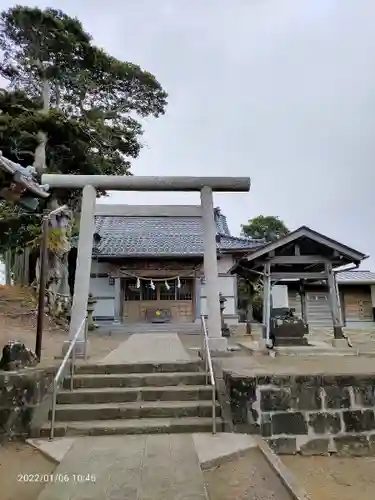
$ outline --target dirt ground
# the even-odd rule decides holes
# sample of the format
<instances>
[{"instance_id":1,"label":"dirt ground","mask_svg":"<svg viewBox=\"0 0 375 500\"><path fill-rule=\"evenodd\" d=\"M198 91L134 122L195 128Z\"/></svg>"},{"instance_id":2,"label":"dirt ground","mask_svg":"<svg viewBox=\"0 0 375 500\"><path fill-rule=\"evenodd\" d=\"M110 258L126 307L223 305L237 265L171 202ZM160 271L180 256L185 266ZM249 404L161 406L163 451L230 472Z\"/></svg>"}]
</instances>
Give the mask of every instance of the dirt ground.
<instances>
[{"instance_id":1,"label":"dirt ground","mask_svg":"<svg viewBox=\"0 0 375 500\"><path fill-rule=\"evenodd\" d=\"M329 457L324 457L316 456L312 457L290 456L282 456L281 458L284 464L292 471L302 487L310 494L312 500L373 500L375 496L375 457L341 458L333 456Z\"/></svg>"},{"instance_id":2,"label":"dirt ground","mask_svg":"<svg viewBox=\"0 0 375 500\"><path fill-rule=\"evenodd\" d=\"M375 457L356 458L320 457L282 456L281 459L294 475L297 481L313 500L373 500L375 489ZM253 453L249 453L235 460L203 473L208 493L211 500L247 500L251 499L262 500L290 500L289 496L276 477L265 463L263 458Z\"/></svg>"},{"instance_id":3,"label":"dirt ground","mask_svg":"<svg viewBox=\"0 0 375 500\"><path fill-rule=\"evenodd\" d=\"M225 464L203 473L207 491L211 500L292 500L291 497L267 463L259 450L256 449L249 451L245 455Z\"/></svg>"},{"instance_id":4,"label":"dirt ground","mask_svg":"<svg viewBox=\"0 0 375 500\"><path fill-rule=\"evenodd\" d=\"M56 464L48 459L37 450L27 444L19 443L8 443L0 448L0 476L1 500L36 500L45 485L45 480L49 478L42 476L50 474L56 469Z\"/></svg>"},{"instance_id":5,"label":"dirt ground","mask_svg":"<svg viewBox=\"0 0 375 500\"><path fill-rule=\"evenodd\" d=\"M17 340L22 342L29 348L35 351L36 320L36 301L32 291L28 288L12 287L0 285L0 350L10 340ZM67 330L55 324L45 315L44 322L44 327L42 345L41 366L46 366L58 363L60 362L54 358L61 355L63 343L67 340L68 336ZM89 333L89 342L88 355L90 360L96 360L103 357L120 344L121 338L115 338L108 335L97 335Z\"/></svg>"}]
</instances>

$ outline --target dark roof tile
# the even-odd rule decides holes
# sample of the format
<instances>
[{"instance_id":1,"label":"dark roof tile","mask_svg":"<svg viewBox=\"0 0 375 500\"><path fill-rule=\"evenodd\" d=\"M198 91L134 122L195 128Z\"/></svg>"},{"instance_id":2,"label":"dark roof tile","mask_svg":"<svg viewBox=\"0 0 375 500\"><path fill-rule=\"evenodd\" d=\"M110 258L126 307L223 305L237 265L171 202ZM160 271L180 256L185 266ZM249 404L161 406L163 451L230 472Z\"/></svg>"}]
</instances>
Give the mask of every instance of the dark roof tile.
<instances>
[{"instance_id":1,"label":"dark roof tile","mask_svg":"<svg viewBox=\"0 0 375 500\"><path fill-rule=\"evenodd\" d=\"M153 217L113 216L95 216L96 231L101 237L101 241L95 252L98 255L118 257L125 256L201 256L203 252L203 234L201 217L189 217L157 216ZM218 251L225 250L249 249L261 246L262 243L245 238L231 237L226 218L219 211L215 210L215 218L219 237L217 243Z\"/></svg>"}]
</instances>

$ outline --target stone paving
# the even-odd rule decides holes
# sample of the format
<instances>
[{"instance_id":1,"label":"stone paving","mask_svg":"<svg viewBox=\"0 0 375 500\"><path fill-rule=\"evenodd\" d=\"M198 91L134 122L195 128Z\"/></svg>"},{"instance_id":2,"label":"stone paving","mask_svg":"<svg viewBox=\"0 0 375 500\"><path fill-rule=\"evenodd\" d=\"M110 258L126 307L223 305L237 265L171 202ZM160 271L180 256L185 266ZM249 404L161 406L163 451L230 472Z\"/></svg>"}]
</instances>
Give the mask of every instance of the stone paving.
<instances>
[{"instance_id":1,"label":"stone paving","mask_svg":"<svg viewBox=\"0 0 375 500\"><path fill-rule=\"evenodd\" d=\"M61 449L65 447L65 455L37 500L207 500L203 477L199 462L209 462L215 459L215 455L224 455L239 452L254 445L251 440L228 437L222 438L205 435L199 437L187 434L165 434L159 435L80 437L71 442L61 442L60 449L55 455L61 458L64 454ZM132 335L101 361L107 364L182 362L192 361L197 355L188 353L177 334L169 333L151 333L153 334ZM240 358L235 357L224 361L239 362ZM254 357L248 356L245 361L254 361Z\"/></svg>"},{"instance_id":2,"label":"stone paving","mask_svg":"<svg viewBox=\"0 0 375 500\"><path fill-rule=\"evenodd\" d=\"M185 349L177 334L169 333L152 333L150 334L134 334L122 343L102 360L105 363L112 364L144 362L168 362L191 361L192 357Z\"/></svg>"},{"instance_id":3,"label":"stone paving","mask_svg":"<svg viewBox=\"0 0 375 500\"><path fill-rule=\"evenodd\" d=\"M251 376L267 374L284 375L302 375L306 374L311 375L330 374L334 375L347 374L375 374L375 361L374 357L362 355L358 356L330 355L326 355L304 356L303 354L272 357L268 355L258 354L250 356L240 356L218 359L223 369L239 376Z\"/></svg>"},{"instance_id":4,"label":"stone paving","mask_svg":"<svg viewBox=\"0 0 375 500\"><path fill-rule=\"evenodd\" d=\"M176 435L153 435L118 437L78 438L54 473L55 481L47 485L37 500L194 500L207 500L201 471L191 435Z\"/></svg>"}]
</instances>

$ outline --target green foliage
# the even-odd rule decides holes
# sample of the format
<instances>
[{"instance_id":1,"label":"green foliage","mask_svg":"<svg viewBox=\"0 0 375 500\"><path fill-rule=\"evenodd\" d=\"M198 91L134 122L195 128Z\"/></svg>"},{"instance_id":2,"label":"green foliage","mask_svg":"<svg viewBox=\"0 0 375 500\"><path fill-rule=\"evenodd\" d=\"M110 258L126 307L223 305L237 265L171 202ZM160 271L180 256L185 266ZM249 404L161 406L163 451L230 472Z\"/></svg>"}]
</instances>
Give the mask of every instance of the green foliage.
<instances>
[{"instance_id":1,"label":"green foliage","mask_svg":"<svg viewBox=\"0 0 375 500\"><path fill-rule=\"evenodd\" d=\"M260 215L249 220L247 224L241 225L242 233L244 235L256 239L264 239L268 243L279 239L289 233L289 230L284 223L284 222L279 219L279 217L273 216L266 216Z\"/></svg>"},{"instance_id":2,"label":"green foliage","mask_svg":"<svg viewBox=\"0 0 375 500\"><path fill-rule=\"evenodd\" d=\"M277 216L266 216L260 215L249 220L247 224L241 225L242 235L256 239L262 239L267 243L275 241L289 233L289 230L284 223ZM260 321L262 320L263 298L263 286L259 280L250 281L240 276L238 280L238 296L243 308L247 310L252 308L253 317Z\"/></svg>"},{"instance_id":3,"label":"green foliage","mask_svg":"<svg viewBox=\"0 0 375 500\"><path fill-rule=\"evenodd\" d=\"M8 249L13 249L20 250L29 242L37 238L40 232L41 217L36 214L32 214L28 213L20 207L14 206L4 201L0 201L0 255L4 255Z\"/></svg>"},{"instance_id":4,"label":"green foliage","mask_svg":"<svg viewBox=\"0 0 375 500\"><path fill-rule=\"evenodd\" d=\"M135 64L118 60L92 44L92 39L79 21L58 10L49 8L43 10L18 5L0 14L0 75L8 81L8 89L0 91L0 142L3 155L24 166L34 164L35 150L39 143L38 132L44 132L47 138L46 151L46 171L55 173L129 175L131 160L137 157L141 148L142 128L136 117L159 116L164 113L167 95L155 77ZM40 226L40 217L27 215L21 208L9 207L2 203L0 209L0 249L7 246L13 248L23 246L25 242L34 240ZM75 204L78 192L56 191L52 194L61 203ZM45 207L45 203L41 202L40 213ZM17 211L18 217L11 215Z\"/></svg>"},{"instance_id":5,"label":"green foliage","mask_svg":"<svg viewBox=\"0 0 375 500\"><path fill-rule=\"evenodd\" d=\"M252 313L251 316L260 321L262 317L263 301L263 288L261 283L258 278L252 281L238 275L237 284L238 307L246 311L248 317L248 313L251 309Z\"/></svg>"}]
</instances>

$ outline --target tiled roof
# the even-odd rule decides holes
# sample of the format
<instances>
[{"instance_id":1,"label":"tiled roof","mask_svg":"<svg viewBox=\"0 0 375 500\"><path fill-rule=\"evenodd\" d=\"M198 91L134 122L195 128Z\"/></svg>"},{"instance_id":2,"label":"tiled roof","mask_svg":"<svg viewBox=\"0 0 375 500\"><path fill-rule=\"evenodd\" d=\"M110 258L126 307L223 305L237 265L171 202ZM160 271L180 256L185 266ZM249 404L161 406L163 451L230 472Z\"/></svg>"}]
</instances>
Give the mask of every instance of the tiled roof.
<instances>
[{"instance_id":1,"label":"tiled roof","mask_svg":"<svg viewBox=\"0 0 375 500\"><path fill-rule=\"evenodd\" d=\"M353 284L358 283L358 284L365 283L375 283L375 273L367 270L354 270L350 271L344 271L338 274L337 275L337 282L342 284L349 283Z\"/></svg>"},{"instance_id":2,"label":"tiled roof","mask_svg":"<svg viewBox=\"0 0 375 500\"><path fill-rule=\"evenodd\" d=\"M96 232L102 237L99 246L95 252L98 255L119 257L124 256L203 256L203 234L201 217L191 216L157 216L153 217L97 215L95 219ZM232 237L230 233L226 219L219 211L215 209L215 218L219 237L217 243L218 251L227 250L249 249L259 247L262 243L245 238Z\"/></svg>"}]
</instances>

